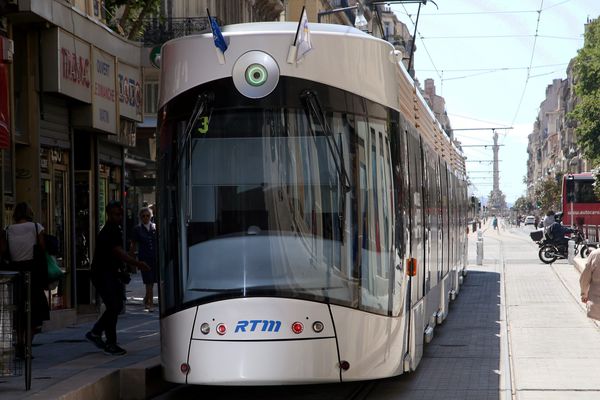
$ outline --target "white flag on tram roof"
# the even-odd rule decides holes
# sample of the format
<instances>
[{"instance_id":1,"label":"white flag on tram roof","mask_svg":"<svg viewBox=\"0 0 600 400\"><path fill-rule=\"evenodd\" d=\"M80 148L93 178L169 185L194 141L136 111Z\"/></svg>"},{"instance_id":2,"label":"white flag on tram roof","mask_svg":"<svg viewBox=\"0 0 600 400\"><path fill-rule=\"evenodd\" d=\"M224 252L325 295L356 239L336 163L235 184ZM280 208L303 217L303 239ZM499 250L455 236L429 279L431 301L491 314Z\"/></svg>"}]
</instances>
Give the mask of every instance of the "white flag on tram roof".
<instances>
[{"instance_id":1,"label":"white flag on tram roof","mask_svg":"<svg viewBox=\"0 0 600 400\"><path fill-rule=\"evenodd\" d=\"M305 54L309 52L312 48L310 37L310 33L308 25L308 19L306 11L304 7L303 7L296 34L293 45L290 48L287 61L289 63L296 63L302 60Z\"/></svg>"}]
</instances>

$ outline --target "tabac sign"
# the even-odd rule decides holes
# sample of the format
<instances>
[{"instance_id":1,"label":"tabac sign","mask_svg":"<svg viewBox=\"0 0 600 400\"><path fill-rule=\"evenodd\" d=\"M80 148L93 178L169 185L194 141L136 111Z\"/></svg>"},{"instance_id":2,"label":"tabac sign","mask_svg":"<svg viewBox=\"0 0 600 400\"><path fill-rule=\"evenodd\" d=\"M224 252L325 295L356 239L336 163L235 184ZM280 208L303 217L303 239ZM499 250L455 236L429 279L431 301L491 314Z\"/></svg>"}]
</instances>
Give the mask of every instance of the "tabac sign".
<instances>
[{"instance_id":1,"label":"tabac sign","mask_svg":"<svg viewBox=\"0 0 600 400\"><path fill-rule=\"evenodd\" d=\"M44 91L57 92L87 103L91 103L92 97L92 70L91 49L89 44L58 28L43 31L42 48L44 72Z\"/></svg>"}]
</instances>

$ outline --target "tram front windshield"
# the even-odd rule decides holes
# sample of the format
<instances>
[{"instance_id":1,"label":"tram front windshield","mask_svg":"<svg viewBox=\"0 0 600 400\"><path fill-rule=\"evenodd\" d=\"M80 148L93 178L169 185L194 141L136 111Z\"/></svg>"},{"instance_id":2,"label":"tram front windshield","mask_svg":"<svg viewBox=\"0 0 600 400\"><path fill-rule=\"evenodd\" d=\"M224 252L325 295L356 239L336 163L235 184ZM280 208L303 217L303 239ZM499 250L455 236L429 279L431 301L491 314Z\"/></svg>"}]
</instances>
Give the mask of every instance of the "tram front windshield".
<instances>
[{"instance_id":1,"label":"tram front windshield","mask_svg":"<svg viewBox=\"0 0 600 400\"><path fill-rule=\"evenodd\" d=\"M175 214L179 232L181 297L183 303L201 303L226 298L253 296L279 296L329 302L386 313L388 309L389 268L391 229L388 222L383 222L383 211L390 212L390 193L382 186L389 185L389 171L379 174L386 182L373 183L367 165L383 171L383 141L375 135L372 144L365 124L363 129L357 129L358 122L350 113L327 113L328 129L321 126L302 109L272 108L216 109L203 112L195 121L180 119L175 128L179 150L172 158L176 171L178 205L161 210Z\"/></svg>"}]
</instances>

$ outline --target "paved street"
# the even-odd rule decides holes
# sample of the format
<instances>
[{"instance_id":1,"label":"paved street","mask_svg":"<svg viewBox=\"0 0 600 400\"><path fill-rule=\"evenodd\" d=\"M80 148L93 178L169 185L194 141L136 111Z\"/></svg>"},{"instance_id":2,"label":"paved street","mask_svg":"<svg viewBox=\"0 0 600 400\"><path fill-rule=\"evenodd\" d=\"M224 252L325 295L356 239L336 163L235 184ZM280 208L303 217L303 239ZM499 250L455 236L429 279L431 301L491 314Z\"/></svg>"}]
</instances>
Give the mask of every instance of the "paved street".
<instances>
[{"instance_id":1,"label":"paved street","mask_svg":"<svg viewBox=\"0 0 600 400\"><path fill-rule=\"evenodd\" d=\"M158 363L159 348L158 313L148 313L143 311L142 301L144 290L140 274L133 274L131 282L127 289L127 313L120 316L117 331L119 342L128 351L127 355L118 357L108 356L88 342L83 335L93 326L94 316L83 318L87 321L63 329L46 332L36 335L33 345L32 378L31 391L25 392L24 376L12 377L0 377L0 400L23 399L56 399L61 398L84 399L114 399L113 394L119 392L118 371L135 368L148 362Z\"/></svg>"},{"instance_id":2,"label":"paved street","mask_svg":"<svg viewBox=\"0 0 600 400\"><path fill-rule=\"evenodd\" d=\"M537 247L529 237L530 227L503 227L499 230L485 229L483 266L476 266L475 248L476 234L470 234L469 271L458 297L451 305L451 312L443 325L436 327L434 341L426 346L424 357L416 372L375 382L291 387L273 387L237 388L197 386L179 387L156 398L165 399L194 399L201 395L227 399L305 399L434 400L438 399L475 400L497 399L536 400L595 400L600 398L600 376L596 373L600 360L600 330L598 324L586 318L583 305L579 303L578 270L564 260L548 266L537 259ZM5 399L108 399L117 398L118 386L125 384L123 371L158 364L159 344L157 315L142 312L141 300L143 289L139 276L135 276L129 288L127 313L119 321L119 339L129 353L123 357L107 357L83 340L83 335L92 325L88 322L39 335L35 338L32 389L25 393L22 377L0 379L0 398Z\"/></svg>"},{"instance_id":3,"label":"paved street","mask_svg":"<svg viewBox=\"0 0 600 400\"><path fill-rule=\"evenodd\" d=\"M504 227L497 231L488 228L484 234L484 261L482 266L475 266L475 240L470 241L469 274L458 298L452 306L451 313L443 326L436 328L434 341L426 348L425 357L416 373L379 383L369 395L368 399L473 399L564 400L590 400L600 398L600 376L596 373L600 360L600 331L598 325L587 318L583 306L579 301L578 271L564 260L551 265L542 264L537 257L537 247L529 237L530 227Z\"/></svg>"}]
</instances>

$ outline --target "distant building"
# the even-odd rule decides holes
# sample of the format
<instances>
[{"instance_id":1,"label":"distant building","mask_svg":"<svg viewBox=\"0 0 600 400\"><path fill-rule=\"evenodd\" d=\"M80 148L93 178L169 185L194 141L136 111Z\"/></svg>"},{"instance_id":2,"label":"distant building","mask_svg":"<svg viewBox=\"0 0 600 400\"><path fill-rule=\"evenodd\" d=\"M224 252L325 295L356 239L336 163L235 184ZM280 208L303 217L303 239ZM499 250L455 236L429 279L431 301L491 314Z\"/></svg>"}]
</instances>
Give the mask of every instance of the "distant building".
<instances>
[{"instance_id":1,"label":"distant building","mask_svg":"<svg viewBox=\"0 0 600 400\"><path fill-rule=\"evenodd\" d=\"M567 69L567 79L555 79L546 89L546 97L540 104L538 115L534 124L532 133L528 136L527 185L527 197L533 198L536 185L540 182L549 178L557 179L565 173L576 173L587 171L590 167L587 161L583 158L577 145L577 139L574 131L576 126L575 122L568 119L568 113L572 111L578 101L574 93L573 76L573 59Z\"/></svg>"},{"instance_id":2,"label":"distant building","mask_svg":"<svg viewBox=\"0 0 600 400\"><path fill-rule=\"evenodd\" d=\"M439 121L448 137L453 140L454 136L449 118L447 114L445 101L444 97L437 95L434 80L430 78L425 80L425 88L422 93L426 101L433 112L437 120Z\"/></svg>"}]
</instances>

